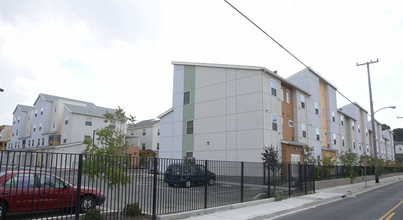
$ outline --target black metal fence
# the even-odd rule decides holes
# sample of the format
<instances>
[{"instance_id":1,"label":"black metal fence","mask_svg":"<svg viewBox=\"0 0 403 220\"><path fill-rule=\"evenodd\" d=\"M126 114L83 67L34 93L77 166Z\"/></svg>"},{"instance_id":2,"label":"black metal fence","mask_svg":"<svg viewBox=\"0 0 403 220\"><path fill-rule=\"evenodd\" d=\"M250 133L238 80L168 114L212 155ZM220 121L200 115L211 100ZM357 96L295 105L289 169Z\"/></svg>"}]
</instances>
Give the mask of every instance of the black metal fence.
<instances>
[{"instance_id":1,"label":"black metal fence","mask_svg":"<svg viewBox=\"0 0 403 220\"><path fill-rule=\"evenodd\" d=\"M318 166L298 164L278 164L265 167L263 163L214 161L198 160L191 161L174 159L121 157L80 154L26 152L12 151L1 151L0 196L0 207L1 219L40 219L48 217L55 217L59 219L77 219L81 216L98 215L105 219L154 219L158 215L168 214L220 206L256 200L272 197L281 198L301 195L315 192L315 178L320 179L329 174L331 178L344 176L342 167L331 167L318 169Z\"/></svg>"}]
</instances>

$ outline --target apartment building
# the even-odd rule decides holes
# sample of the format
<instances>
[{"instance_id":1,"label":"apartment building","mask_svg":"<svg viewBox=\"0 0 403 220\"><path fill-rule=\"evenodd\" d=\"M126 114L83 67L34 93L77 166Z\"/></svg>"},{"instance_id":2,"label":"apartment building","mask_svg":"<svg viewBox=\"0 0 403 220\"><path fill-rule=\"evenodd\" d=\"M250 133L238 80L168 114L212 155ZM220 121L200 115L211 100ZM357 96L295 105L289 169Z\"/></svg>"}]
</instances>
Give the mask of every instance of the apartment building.
<instances>
[{"instance_id":1,"label":"apartment building","mask_svg":"<svg viewBox=\"0 0 403 220\"><path fill-rule=\"evenodd\" d=\"M356 151L356 148L357 136L355 133L355 127L351 125L356 125L356 120L350 115L340 109L338 111L339 116L340 138L340 153L345 152L343 153L349 152L351 153Z\"/></svg>"},{"instance_id":2,"label":"apartment building","mask_svg":"<svg viewBox=\"0 0 403 220\"><path fill-rule=\"evenodd\" d=\"M146 120L133 124L129 125L127 129L126 142L129 146L138 146L142 150L151 150L155 152L159 152L159 147L160 125L160 120L156 119L150 119Z\"/></svg>"},{"instance_id":3,"label":"apartment building","mask_svg":"<svg viewBox=\"0 0 403 220\"><path fill-rule=\"evenodd\" d=\"M0 150L2 150L6 149L7 144L11 139L11 131L12 126L8 125L4 125L0 126Z\"/></svg>"},{"instance_id":4,"label":"apartment building","mask_svg":"<svg viewBox=\"0 0 403 220\"><path fill-rule=\"evenodd\" d=\"M403 164L403 142L401 141L398 141L394 142L394 148L395 156L396 160Z\"/></svg>"},{"instance_id":5,"label":"apartment building","mask_svg":"<svg viewBox=\"0 0 403 220\"><path fill-rule=\"evenodd\" d=\"M18 150L33 151L38 150L43 151L48 150L53 152L62 149L67 152L72 152L79 153L86 147L81 143L87 138L93 138L96 130L106 126L103 115L108 111L112 113L114 109L103 108L97 106L92 103L67 98L44 94L39 94L33 106L18 105L13 113L13 122L11 139L7 145L7 150Z\"/></svg>"},{"instance_id":6,"label":"apartment building","mask_svg":"<svg viewBox=\"0 0 403 220\"><path fill-rule=\"evenodd\" d=\"M307 91L310 95L309 99L310 103L307 105L309 117L309 122L308 129L310 132L309 145L314 148L314 154L320 161L324 156L333 158L336 162L336 155L340 148L340 132L338 120L337 121L338 115L336 93L337 88L311 68L307 68L287 78L287 81ZM301 96L299 101L303 102L307 97Z\"/></svg>"},{"instance_id":7,"label":"apartment building","mask_svg":"<svg viewBox=\"0 0 403 220\"><path fill-rule=\"evenodd\" d=\"M358 157L365 155L373 155L373 152L371 150L370 135L369 131L371 130L368 121L368 113L366 110L356 103L351 103L347 105L340 108L340 112L341 111L352 116L355 121L354 123L351 123L351 128L354 133L354 140L356 140L356 145L351 152L356 153Z\"/></svg>"},{"instance_id":8,"label":"apartment building","mask_svg":"<svg viewBox=\"0 0 403 220\"><path fill-rule=\"evenodd\" d=\"M278 150L281 160L286 162L303 160L300 154L300 149L309 142L309 132L307 128L310 119L307 108L310 95L306 91L287 81L276 73L263 67L197 63L174 62L173 107L159 116L161 129L160 144L160 157L167 158L180 158L191 156L201 159L235 161L249 161L260 162L263 150L268 147L273 147Z\"/></svg>"}]
</instances>

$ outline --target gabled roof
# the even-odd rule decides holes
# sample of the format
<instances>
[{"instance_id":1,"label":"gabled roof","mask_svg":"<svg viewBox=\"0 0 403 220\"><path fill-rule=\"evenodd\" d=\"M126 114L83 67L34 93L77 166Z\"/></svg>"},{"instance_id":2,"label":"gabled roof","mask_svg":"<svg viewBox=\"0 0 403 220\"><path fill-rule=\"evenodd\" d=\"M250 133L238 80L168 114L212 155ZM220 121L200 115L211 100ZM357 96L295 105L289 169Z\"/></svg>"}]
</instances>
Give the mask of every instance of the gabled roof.
<instances>
[{"instance_id":1,"label":"gabled roof","mask_svg":"<svg viewBox=\"0 0 403 220\"><path fill-rule=\"evenodd\" d=\"M294 74L287 78L288 79L289 79L301 73L306 71L307 70L308 70L315 75L321 80L325 82L327 84L334 88L336 91L337 89L337 87L335 86L317 72L310 67L308 67Z\"/></svg>"},{"instance_id":2,"label":"gabled roof","mask_svg":"<svg viewBox=\"0 0 403 220\"><path fill-rule=\"evenodd\" d=\"M40 97L44 97L42 98L47 101L51 101L64 100L70 101L77 102L89 105L92 104L93 106L93 103L77 100L67 98L56 96L40 93L36 100L35 99L34 105L36 104Z\"/></svg>"},{"instance_id":3,"label":"gabled roof","mask_svg":"<svg viewBox=\"0 0 403 220\"><path fill-rule=\"evenodd\" d=\"M156 119L148 119L150 120L145 120L135 124L130 125L129 128L135 128L150 127L154 126L160 122L160 120Z\"/></svg>"},{"instance_id":4,"label":"gabled roof","mask_svg":"<svg viewBox=\"0 0 403 220\"><path fill-rule=\"evenodd\" d=\"M108 111L109 113L113 113L117 110L101 107L99 107L91 103L91 104L85 107L84 106L80 106L69 104L64 104L67 110L71 112L72 113L86 115L101 117L104 117L104 114Z\"/></svg>"},{"instance_id":5,"label":"gabled roof","mask_svg":"<svg viewBox=\"0 0 403 220\"><path fill-rule=\"evenodd\" d=\"M21 109L22 112L27 112L34 109L34 108L33 106L29 106L23 105L18 104L13 112L14 115L15 113L18 108Z\"/></svg>"},{"instance_id":6,"label":"gabled roof","mask_svg":"<svg viewBox=\"0 0 403 220\"><path fill-rule=\"evenodd\" d=\"M178 65L197 66L208 67L221 68L225 68L238 69L263 71L263 73L265 73L281 81L282 84L285 84L301 91L308 95L310 95L308 92L301 88L300 88L287 80L279 75L278 75L276 71L272 71L264 67L256 66L236 65L222 64L202 63L190 62L186 62L172 61L171 63L174 65Z\"/></svg>"}]
</instances>

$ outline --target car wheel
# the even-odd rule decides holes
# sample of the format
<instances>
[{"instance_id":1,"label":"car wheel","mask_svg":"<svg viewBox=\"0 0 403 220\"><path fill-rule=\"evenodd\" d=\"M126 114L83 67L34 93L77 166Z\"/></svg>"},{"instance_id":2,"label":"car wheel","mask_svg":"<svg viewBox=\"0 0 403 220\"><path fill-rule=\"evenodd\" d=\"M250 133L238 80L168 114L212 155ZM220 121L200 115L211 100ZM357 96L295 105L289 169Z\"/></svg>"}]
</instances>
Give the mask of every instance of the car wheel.
<instances>
[{"instance_id":1,"label":"car wheel","mask_svg":"<svg viewBox=\"0 0 403 220\"><path fill-rule=\"evenodd\" d=\"M93 197L88 195L87 196L83 196L81 199L81 212L85 212L84 213L94 208L95 208L95 201Z\"/></svg>"},{"instance_id":2,"label":"car wheel","mask_svg":"<svg viewBox=\"0 0 403 220\"><path fill-rule=\"evenodd\" d=\"M215 181L212 177L208 182L208 185L212 186L213 184L214 186Z\"/></svg>"},{"instance_id":3,"label":"car wheel","mask_svg":"<svg viewBox=\"0 0 403 220\"><path fill-rule=\"evenodd\" d=\"M187 181L186 179L185 186L186 188L190 188L192 184L191 180L189 178Z\"/></svg>"},{"instance_id":4,"label":"car wheel","mask_svg":"<svg viewBox=\"0 0 403 220\"><path fill-rule=\"evenodd\" d=\"M3 203L5 202L0 202L0 220L6 219L7 208L5 204Z\"/></svg>"}]
</instances>

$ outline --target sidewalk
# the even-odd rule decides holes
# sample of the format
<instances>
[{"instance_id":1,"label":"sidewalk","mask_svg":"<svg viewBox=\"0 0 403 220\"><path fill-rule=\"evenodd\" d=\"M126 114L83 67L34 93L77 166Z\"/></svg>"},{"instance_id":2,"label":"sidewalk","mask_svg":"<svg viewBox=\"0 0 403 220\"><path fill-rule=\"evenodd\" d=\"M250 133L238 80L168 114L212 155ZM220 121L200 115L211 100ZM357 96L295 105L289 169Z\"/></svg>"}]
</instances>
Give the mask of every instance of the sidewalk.
<instances>
[{"instance_id":1,"label":"sidewalk","mask_svg":"<svg viewBox=\"0 0 403 220\"><path fill-rule=\"evenodd\" d=\"M403 181L403 175L397 175L399 176L388 177L380 179L377 185L374 180L367 181L367 187L365 182L361 182L353 184L344 185L317 190L315 194L313 194L297 197L289 198L275 203L273 198L255 201L220 207L205 209L168 215L158 216L157 219L164 220L184 219L191 220L231 220L235 219L242 220L249 220L268 219L295 212L312 207L339 200L345 197L352 196L394 183L401 181Z\"/></svg>"}]
</instances>

